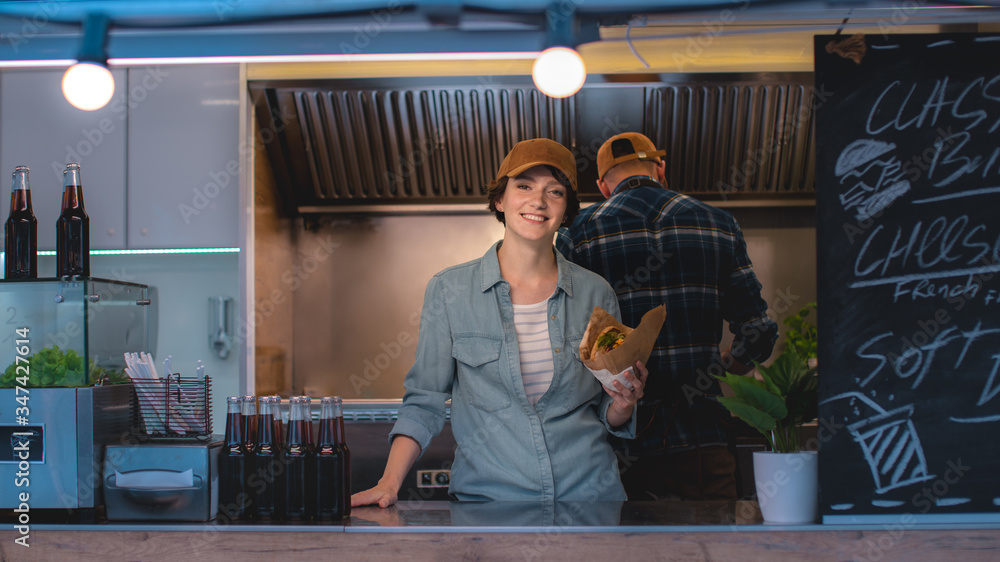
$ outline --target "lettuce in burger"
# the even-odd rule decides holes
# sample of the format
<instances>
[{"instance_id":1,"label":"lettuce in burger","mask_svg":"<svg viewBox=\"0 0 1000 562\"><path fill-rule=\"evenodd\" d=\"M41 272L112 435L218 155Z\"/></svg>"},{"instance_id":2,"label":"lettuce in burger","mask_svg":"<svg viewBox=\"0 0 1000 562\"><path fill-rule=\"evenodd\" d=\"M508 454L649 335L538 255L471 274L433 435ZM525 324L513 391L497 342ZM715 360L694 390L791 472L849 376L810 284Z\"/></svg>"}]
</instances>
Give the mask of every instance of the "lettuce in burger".
<instances>
[{"instance_id":1,"label":"lettuce in burger","mask_svg":"<svg viewBox=\"0 0 1000 562\"><path fill-rule=\"evenodd\" d=\"M606 326L599 334L594 344L591 352L590 359L595 361L600 353L607 353L623 344L626 338L625 334L620 330L613 326Z\"/></svg>"}]
</instances>

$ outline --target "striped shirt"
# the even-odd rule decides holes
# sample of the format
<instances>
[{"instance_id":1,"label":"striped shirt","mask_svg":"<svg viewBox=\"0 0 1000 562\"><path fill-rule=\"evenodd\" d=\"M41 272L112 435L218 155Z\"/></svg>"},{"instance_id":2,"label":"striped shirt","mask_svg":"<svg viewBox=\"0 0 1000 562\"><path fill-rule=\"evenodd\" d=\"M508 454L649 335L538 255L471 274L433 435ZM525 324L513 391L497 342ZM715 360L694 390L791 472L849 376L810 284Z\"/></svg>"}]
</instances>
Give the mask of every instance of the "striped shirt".
<instances>
[{"instance_id":1,"label":"striped shirt","mask_svg":"<svg viewBox=\"0 0 1000 562\"><path fill-rule=\"evenodd\" d=\"M534 406L551 384L554 369L552 351L549 335L547 313L548 299L539 303L528 305L513 304L514 318L514 326L517 338L523 384L529 402Z\"/></svg>"},{"instance_id":2,"label":"striped shirt","mask_svg":"<svg viewBox=\"0 0 1000 562\"><path fill-rule=\"evenodd\" d=\"M767 316L767 304L760 295L761 285L754 274L740 226L730 213L665 188L650 178L634 176L623 181L609 198L582 211L570 227L559 230L556 248L572 261L601 275L612 285L618 297L624 325L637 326L644 313L661 304L667 304L667 317L647 365L650 373L639 411L640 436L626 445L629 454L645 455L662 453L667 450L728 442L728 413L712 396L721 394L718 382L712 375L721 375L719 346L725 320L734 336L732 347L734 359L746 365L767 359L777 338L777 324Z\"/></svg>"}]
</instances>

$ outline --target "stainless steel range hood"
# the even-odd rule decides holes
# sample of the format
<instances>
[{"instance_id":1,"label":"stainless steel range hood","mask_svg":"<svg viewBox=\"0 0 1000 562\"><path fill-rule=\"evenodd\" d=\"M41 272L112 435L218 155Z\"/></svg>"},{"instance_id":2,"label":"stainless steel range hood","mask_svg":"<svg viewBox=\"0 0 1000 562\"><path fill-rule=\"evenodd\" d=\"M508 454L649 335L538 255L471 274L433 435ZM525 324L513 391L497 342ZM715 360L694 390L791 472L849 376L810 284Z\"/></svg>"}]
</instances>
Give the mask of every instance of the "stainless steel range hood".
<instances>
[{"instance_id":1,"label":"stainless steel range hood","mask_svg":"<svg viewBox=\"0 0 1000 562\"><path fill-rule=\"evenodd\" d=\"M526 77L492 77L486 85L482 79L463 77L282 81L253 81L249 83L262 136L286 213L464 211L483 208L484 190L507 150L520 139L545 136L567 145L578 157L582 200L599 200L594 161L601 141L622 131L642 131L668 152L668 182L676 189L710 199L811 197L813 187L812 75L808 73L748 75L647 76L641 81L616 82L592 80L574 97L558 100L541 95Z\"/></svg>"},{"instance_id":2,"label":"stainless steel range hood","mask_svg":"<svg viewBox=\"0 0 1000 562\"><path fill-rule=\"evenodd\" d=\"M481 204L481 187L488 181L511 145L522 138L545 136L569 144L575 119L572 101L554 100L538 93L530 83L504 83L481 88L468 80L442 82L395 80L391 82L322 81L291 84L251 84L261 128L276 131L276 141L266 145L286 205L300 213L363 205L426 205Z\"/></svg>"}]
</instances>

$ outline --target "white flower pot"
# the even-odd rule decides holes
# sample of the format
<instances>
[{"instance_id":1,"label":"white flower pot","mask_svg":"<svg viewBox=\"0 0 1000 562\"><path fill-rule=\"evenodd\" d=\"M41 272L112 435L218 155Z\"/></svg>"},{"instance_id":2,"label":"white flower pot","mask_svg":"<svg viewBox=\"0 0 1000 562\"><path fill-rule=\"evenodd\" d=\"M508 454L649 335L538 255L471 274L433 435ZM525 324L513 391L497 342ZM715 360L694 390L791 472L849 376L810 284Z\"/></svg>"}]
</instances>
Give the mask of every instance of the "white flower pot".
<instances>
[{"instance_id":1,"label":"white flower pot","mask_svg":"<svg viewBox=\"0 0 1000 562\"><path fill-rule=\"evenodd\" d=\"M758 501L765 523L793 524L814 523L818 516L818 455L816 451L804 451L795 453L753 452L754 477Z\"/></svg>"}]
</instances>

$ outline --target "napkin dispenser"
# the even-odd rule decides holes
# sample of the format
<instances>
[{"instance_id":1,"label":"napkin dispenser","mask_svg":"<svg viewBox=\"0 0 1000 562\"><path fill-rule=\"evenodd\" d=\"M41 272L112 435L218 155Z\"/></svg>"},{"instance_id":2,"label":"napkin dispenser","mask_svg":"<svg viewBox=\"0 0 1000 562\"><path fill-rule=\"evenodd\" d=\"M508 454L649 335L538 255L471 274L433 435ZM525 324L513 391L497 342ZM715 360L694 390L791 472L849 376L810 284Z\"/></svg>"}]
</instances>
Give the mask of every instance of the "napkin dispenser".
<instances>
[{"instance_id":1,"label":"napkin dispenser","mask_svg":"<svg viewBox=\"0 0 1000 562\"><path fill-rule=\"evenodd\" d=\"M217 461L223 442L219 440L200 441L193 439L163 439L139 443L109 445L106 450L103 474L103 485L107 519L113 521L155 520L160 521L209 521L216 516L218 509L218 478Z\"/></svg>"}]
</instances>

